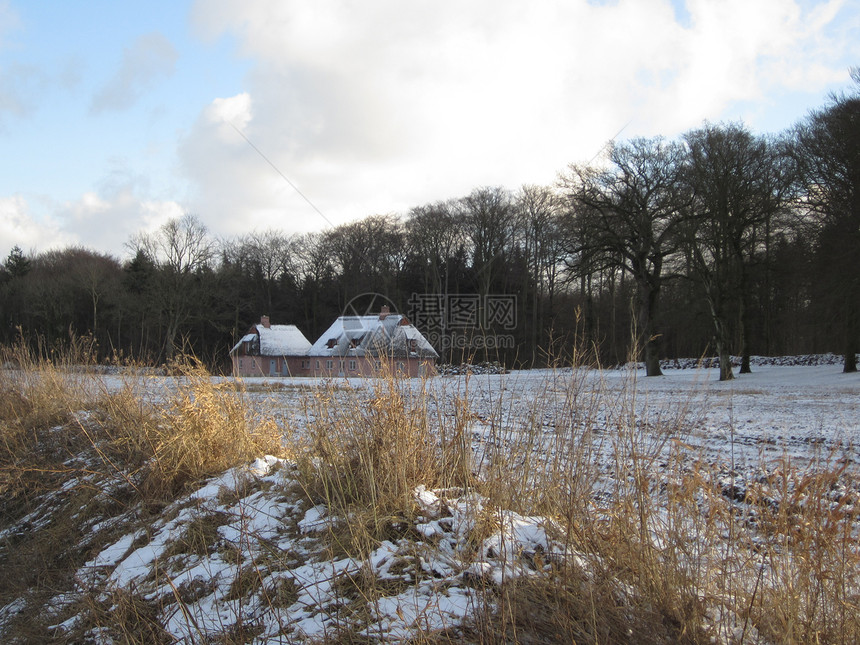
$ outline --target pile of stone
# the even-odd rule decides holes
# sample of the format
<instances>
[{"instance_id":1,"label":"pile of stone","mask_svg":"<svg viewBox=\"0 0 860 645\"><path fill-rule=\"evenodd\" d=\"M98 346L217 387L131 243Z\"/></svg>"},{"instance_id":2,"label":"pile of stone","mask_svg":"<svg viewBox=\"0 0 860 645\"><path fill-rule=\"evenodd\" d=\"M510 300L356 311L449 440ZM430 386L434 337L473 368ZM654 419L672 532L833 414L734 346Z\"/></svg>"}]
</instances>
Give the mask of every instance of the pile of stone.
<instances>
[{"instance_id":1,"label":"pile of stone","mask_svg":"<svg viewBox=\"0 0 860 645\"><path fill-rule=\"evenodd\" d=\"M825 354L813 354L790 356L750 356L750 363L752 367L776 366L805 366L838 365L843 362L843 356L831 353ZM660 363L661 369L685 369L718 368L720 363L719 357L704 357L696 358L663 359ZM740 367L742 358L738 356L731 356L732 367ZM616 366L620 369L628 369L635 366L630 363L623 365ZM635 365L644 369L644 364L640 363Z\"/></svg>"},{"instance_id":2,"label":"pile of stone","mask_svg":"<svg viewBox=\"0 0 860 645\"><path fill-rule=\"evenodd\" d=\"M459 365L441 364L436 367L438 374L444 376L448 376L472 374L478 375L495 374L506 374L508 371L504 366L497 362L484 362L476 364L468 363L463 363Z\"/></svg>"}]
</instances>

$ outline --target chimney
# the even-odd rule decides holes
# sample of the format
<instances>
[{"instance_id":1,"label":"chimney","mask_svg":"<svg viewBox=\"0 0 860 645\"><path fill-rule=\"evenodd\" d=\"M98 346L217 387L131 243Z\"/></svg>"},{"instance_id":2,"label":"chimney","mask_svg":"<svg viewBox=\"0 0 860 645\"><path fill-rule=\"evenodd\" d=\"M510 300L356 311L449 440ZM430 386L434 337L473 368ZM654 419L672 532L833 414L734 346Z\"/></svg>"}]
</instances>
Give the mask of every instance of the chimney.
<instances>
[{"instance_id":1,"label":"chimney","mask_svg":"<svg viewBox=\"0 0 860 645\"><path fill-rule=\"evenodd\" d=\"M270 327L270 320L269 316L265 315L263 315L262 314L260 323L264 328L269 329Z\"/></svg>"},{"instance_id":2,"label":"chimney","mask_svg":"<svg viewBox=\"0 0 860 645\"><path fill-rule=\"evenodd\" d=\"M382 305L379 316L379 320L385 320L385 319L390 313L390 309L388 305Z\"/></svg>"}]
</instances>

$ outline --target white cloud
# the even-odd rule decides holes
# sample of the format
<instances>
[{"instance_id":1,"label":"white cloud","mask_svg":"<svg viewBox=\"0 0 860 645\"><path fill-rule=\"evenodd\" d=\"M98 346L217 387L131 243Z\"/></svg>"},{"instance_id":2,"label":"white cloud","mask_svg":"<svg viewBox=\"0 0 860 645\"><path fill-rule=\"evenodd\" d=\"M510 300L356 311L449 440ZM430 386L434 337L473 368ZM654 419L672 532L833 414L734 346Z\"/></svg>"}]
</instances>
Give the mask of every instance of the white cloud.
<instances>
[{"instance_id":1,"label":"white cloud","mask_svg":"<svg viewBox=\"0 0 860 645\"><path fill-rule=\"evenodd\" d=\"M31 115L37 106L37 99L47 84L47 79L43 71L32 65L17 63L0 68L0 117L5 113L20 117L25 117Z\"/></svg>"},{"instance_id":2,"label":"white cloud","mask_svg":"<svg viewBox=\"0 0 860 645\"><path fill-rule=\"evenodd\" d=\"M15 244L27 252L33 249L44 250L52 247L65 245L74 242L73 238L60 229L56 220L52 218L38 218L31 213L30 204L22 195L15 195L8 197L0 198L0 238L3 242L0 246L0 254L4 259Z\"/></svg>"},{"instance_id":3,"label":"white cloud","mask_svg":"<svg viewBox=\"0 0 860 645\"><path fill-rule=\"evenodd\" d=\"M11 6L9 0L0 1L0 39L4 38L7 34L9 32L20 27L21 21L16 11ZM0 45L3 45L2 41L0 41Z\"/></svg>"},{"instance_id":4,"label":"white cloud","mask_svg":"<svg viewBox=\"0 0 860 645\"><path fill-rule=\"evenodd\" d=\"M524 182L549 183L568 162L588 160L626 123L625 135L675 135L708 120L720 120L734 104L760 101L787 88L821 89L845 72L835 53L858 46L833 26L844 19L843 2L835 0L810 6L789 0L688 0L682 25L669 0L624 0L595 6L583 0L524 3L505 0L418 2L380 0L352 3L263 0L212 0L197 4L192 15L198 32L213 39L227 32L238 38L241 55L254 61L244 94L215 100L181 142L183 167L196 186L196 210L233 232L254 226L255 219L279 218L285 228L325 224L242 138L218 125L216 116L232 113L249 139L334 222L387 210L402 210L429 200L461 195L481 184L500 184L513 188Z\"/></svg>"},{"instance_id":5,"label":"white cloud","mask_svg":"<svg viewBox=\"0 0 860 645\"><path fill-rule=\"evenodd\" d=\"M46 74L34 65L13 60L4 64L0 61L0 130L4 126L2 117L8 114L20 117L31 115L37 104L36 98L44 88L47 82ZM18 15L8 2L0 2L0 51L6 49L9 34L18 30L22 26Z\"/></svg>"},{"instance_id":6,"label":"white cloud","mask_svg":"<svg viewBox=\"0 0 860 645\"><path fill-rule=\"evenodd\" d=\"M242 93L236 96L227 98L216 98L212 103L205 111L204 116L210 123L216 126L223 125L229 125L240 130L244 130L252 118L250 94Z\"/></svg>"},{"instance_id":7,"label":"white cloud","mask_svg":"<svg viewBox=\"0 0 860 645\"><path fill-rule=\"evenodd\" d=\"M143 92L151 86L159 77L170 76L173 72L179 55L169 40L162 34L154 32L138 37L131 47L125 49L120 66L116 73L93 97L91 111L95 114L108 110L121 110L132 106Z\"/></svg>"},{"instance_id":8,"label":"white cloud","mask_svg":"<svg viewBox=\"0 0 860 645\"><path fill-rule=\"evenodd\" d=\"M108 250L115 254L123 254L124 247L131 237L141 231L153 231L169 219L181 216L185 211L178 202L153 200L136 193L134 185L129 184L116 187L107 194L92 192L84 193L79 199L63 203L55 208L56 217L67 237L87 246L92 246L100 250Z\"/></svg>"},{"instance_id":9,"label":"white cloud","mask_svg":"<svg viewBox=\"0 0 860 645\"><path fill-rule=\"evenodd\" d=\"M683 11L675 11L680 0L548 0L527 4L506 0L414 2L367 0L361 3L285 0L206 0L192 10L193 27L206 38L234 37L249 69L244 86L201 105L195 122L181 130L174 159L154 153L112 162L112 171L73 200L14 196L0 200L0 239L28 248L75 242L120 254L129 236L187 212L198 215L214 234L225 236L266 229L314 230L373 213L401 212L427 201L460 196L481 185L502 185L512 189L523 183L550 183L569 162L588 161L623 127L623 136L676 135L703 122L742 114L755 129L772 104L787 93L825 90L848 75L844 59L860 60L860 12L850 10L856 0L686 0ZM92 112L125 109L174 70L179 53L160 32L143 35L126 50L115 74L92 99ZM37 107L36 92L59 76L8 65L0 70L0 113L23 115ZM0 38L9 19L0 0ZM290 185L290 181L322 211L322 216Z\"/></svg>"},{"instance_id":10,"label":"white cloud","mask_svg":"<svg viewBox=\"0 0 860 645\"><path fill-rule=\"evenodd\" d=\"M4 257L15 244L26 250L44 251L48 249L78 244L117 255L125 255L125 244L139 231L154 231L169 219L180 217L186 211L178 202L147 199L136 194L131 186L125 186L106 195L91 191L81 195L78 199L57 204L44 196L29 200L19 194L0 199L0 256Z\"/></svg>"}]
</instances>

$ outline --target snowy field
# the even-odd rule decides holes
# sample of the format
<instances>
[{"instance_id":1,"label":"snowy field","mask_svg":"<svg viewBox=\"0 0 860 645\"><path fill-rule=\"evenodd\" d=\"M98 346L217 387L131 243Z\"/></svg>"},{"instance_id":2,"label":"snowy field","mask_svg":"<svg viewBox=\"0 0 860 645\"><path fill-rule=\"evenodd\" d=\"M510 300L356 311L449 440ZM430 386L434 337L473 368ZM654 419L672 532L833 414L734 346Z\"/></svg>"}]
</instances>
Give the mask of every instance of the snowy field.
<instances>
[{"instance_id":1,"label":"snowy field","mask_svg":"<svg viewBox=\"0 0 860 645\"><path fill-rule=\"evenodd\" d=\"M562 543L556 521L494 507L495 527L476 545L473 534L487 501L468 491L415 489L415 502L419 510L414 525L379 544L363 559L332 553L323 537L341 519L302 498L293 464L262 455L254 464L229 471L173 502L153 524L125 533L116 530L123 520L112 520L114 538L77 572L78 591L56 596L57 634L73 631L78 618L67 611L86 589L105 589L105 603L119 590L131 589L156 606L167 634L184 642L201 642L207 634L235 633L250 643L300 642L309 638L336 638L347 631L372 641L404 642L419 635L446 629L456 641L457 628L486 600L483 585L534 573L535 558L577 560L587 570L588 561ZM440 423L453 416L456 405L468 400L466 420L476 474L487 470L505 447L522 451L525 441L536 455L552 455L562 434L592 432L590 460L596 477L610 479L619 471L617 428L628 428L632 449L646 452L658 485L672 457L704 465L731 484L724 494L742 501L745 484L789 464L801 469L840 467L839 490L857 492L860 428L860 374L841 374L841 365L773 366L753 364L754 372L720 383L717 369L666 369L664 376L646 379L640 370L529 370L497 375L450 376L403 383L410 397L425 396ZM356 406L373 394L372 379L259 379L243 379L248 401L282 418L293 439L304 436L315 417L308 399L326 393L336 405ZM712 642L760 642L754 628L740 628L736 613L718 606L713 609ZM145 388L156 398L171 379L148 376ZM206 526L208 544L194 547L191 527ZM0 609L0 635L4 621L22 607L13 604ZM110 642L108 636L94 629L93 642Z\"/></svg>"},{"instance_id":2,"label":"snowy field","mask_svg":"<svg viewBox=\"0 0 860 645\"><path fill-rule=\"evenodd\" d=\"M549 431L567 411L565 402L571 389L576 388L583 405L595 402L601 407L587 421L610 425L633 410L639 420L652 421L684 409L687 434L682 437L692 452L704 451L704 458L717 461L734 459L735 469L758 468L762 462L787 457L803 462L842 452L856 460L860 442L860 373L843 374L839 362L823 365L763 366L754 364L752 374L737 374L732 381L720 382L718 369L664 369L664 376L646 378L642 369L585 370L575 373L570 369L513 371L505 374L438 377L425 383L412 382L412 389L427 387L444 409L449 409L455 397L467 397L475 417L472 431L476 452L481 451L481 444L492 439L493 428L513 431L536 411ZM332 379L248 379L243 381L258 400L267 400L301 426L303 418L294 414L307 389L330 387ZM346 396L372 388L372 381L364 379L339 379L337 392Z\"/></svg>"}]
</instances>

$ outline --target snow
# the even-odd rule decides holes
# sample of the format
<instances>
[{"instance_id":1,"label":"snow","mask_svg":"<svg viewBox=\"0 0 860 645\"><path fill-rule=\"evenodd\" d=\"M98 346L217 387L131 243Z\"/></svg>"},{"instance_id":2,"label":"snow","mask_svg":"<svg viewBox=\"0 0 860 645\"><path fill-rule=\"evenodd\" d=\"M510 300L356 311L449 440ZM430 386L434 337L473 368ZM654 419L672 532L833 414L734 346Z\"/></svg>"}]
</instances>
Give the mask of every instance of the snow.
<instances>
[{"instance_id":1,"label":"snow","mask_svg":"<svg viewBox=\"0 0 860 645\"><path fill-rule=\"evenodd\" d=\"M263 356L302 356L307 354L311 344L295 325L272 325L268 328L261 325L256 325L260 338L260 351Z\"/></svg>"},{"instance_id":2,"label":"snow","mask_svg":"<svg viewBox=\"0 0 860 645\"><path fill-rule=\"evenodd\" d=\"M386 352L394 356L406 356L409 352L410 340L415 342L415 355L438 358L438 354L417 328L410 324L401 324L405 319L401 314L389 314L382 320L378 315L368 316L342 316L336 319L312 346L309 352L309 356L356 356L375 355ZM328 346L331 340L336 341L333 347Z\"/></svg>"},{"instance_id":3,"label":"snow","mask_svg":"<svg viewBox=\"0 0 860 645\"><path fill-rule=\"evenodd\" d=\"M125 558L134 541L141 536L141 532L126 534L118 541L105 549L94 558L84 565L85 568L108 567L116 567L117 563Z\"/></svg>"},{"instance_id":4,"label":"snow","mask_svg":"<svg viewBox=\"0 0 860 645\"><path fill-rule=\"evenodd\" d=\"M309 352L310 356L337 356L346 355L353 341L358 341L380 326L381 322L378 315L370 316L342 316L337 318L312 346ZM335 340L335 348L327 347L330 340Z\"/></svg>"},{"instance_id":5,"label":"snow","mask_svg":"<svg viewBox=\"0 0 860 645\"><path fill-rule=\"evenodd\" d=\"M256 342L257 338L257 334L253 333L244 335L240 340L231 350L231 354L237 352L243 343L249 343Z\"/></svg>"},{"instance_id":6,"label":"snow","mask_svg":"<svg viewBox=\"0 0 860 645\"><path fill-rule=\"evenodd\" d=\"M326 515L327 511L325 505L317 505L307 510L302 520L297 524L303 533L312 533L325 530L329 525Z\"/></svg>"},{"instance_id":7,"label":"snow","mask_svg":"<svg viewBox=\"0 0 860 645\"><path fill-rule=\"evenodd\" d=\"M247 619L261 629L253 643L290 642L334 636L347 619L337 585L370 573L380 586L378 596L363 600L369 621L358 629L368 640L413 641L428 633L461 625L482 601L476 582L500 585L514 577L539 575L542 562L565 560L589 575L596 556L579 553L559 541L564 531L550 519L496 507L474 491L416 486L413 495L417 514L409 538L383 540L363 558L332 557L324 539L336 518L324 504L311 505L296 492L296 465L267 454L212 478L178 499L146 527L115 534L76 574L80 588L132 589L150 599L159 599L159 620L174 638L191 642ZM614 370L534 370L404 382L404 389L426 388L442 411L468 396L470 408L466 423L476 465L483 468L496 446L517 444L527 427L539 427L544 443L534 449L551 456L556 436L581 428L577 415L585 413L592 432L604 433L627 415L634 416L647 442L653 429L673 426L666 410L686 409L684 430L673 431L667 444L654 443L653 477L660 477L662 456L673 447L712 466L725 493L743 499L746 488L786 458L803 466L830 454L843 457L850 472L857 475L860 408L860 374L841 374L841 365L824 363L799 366L763 364L729 382L719 382L717 369L666 369L665 376L648 378L636 366ZM177 552L177 545L191 524L217 517L216 543L202 553ZM714 642L730 643L745 626L747 639L756 633L726 607L715 605L707 609L717 627ZM298 388L258 394L290 419L307 392ZM338 379L343 387L327 394L348 398L373 393L373 379ZM590 457L599 478L612 477L608 453L617 448L605 440ZM0 608L0 636L4 619L24 608L19 601ZM294 589L282 604L270 601L278 584ZM243 575L253 580L241 597L230 590ZM76 594L58 594L55 607L74 606ZM328 379L305 379L302 384L312 389L330 387ZM77 625L72 617L56 626L61 632ZM599 394L601 405L590 411L589 402ZM577 406L570 406L570 391L578 391ZM96 628L88 634L96 642L103 636Z\"/></svg>"},{"instance_id":8,"label":"snow","mask_svg":"<svg viewBox=\"0 0 860 645\"><path fill-rule=\"evenodd\" d=\"M255 326L256 332L245 335L231 350L231 354L237 352L245 342L256 343L259 336L259 350L261 356L305 356L312 345L295 325L270 325L269 327L259 324Z\"/></svg>"}]
</instances>

